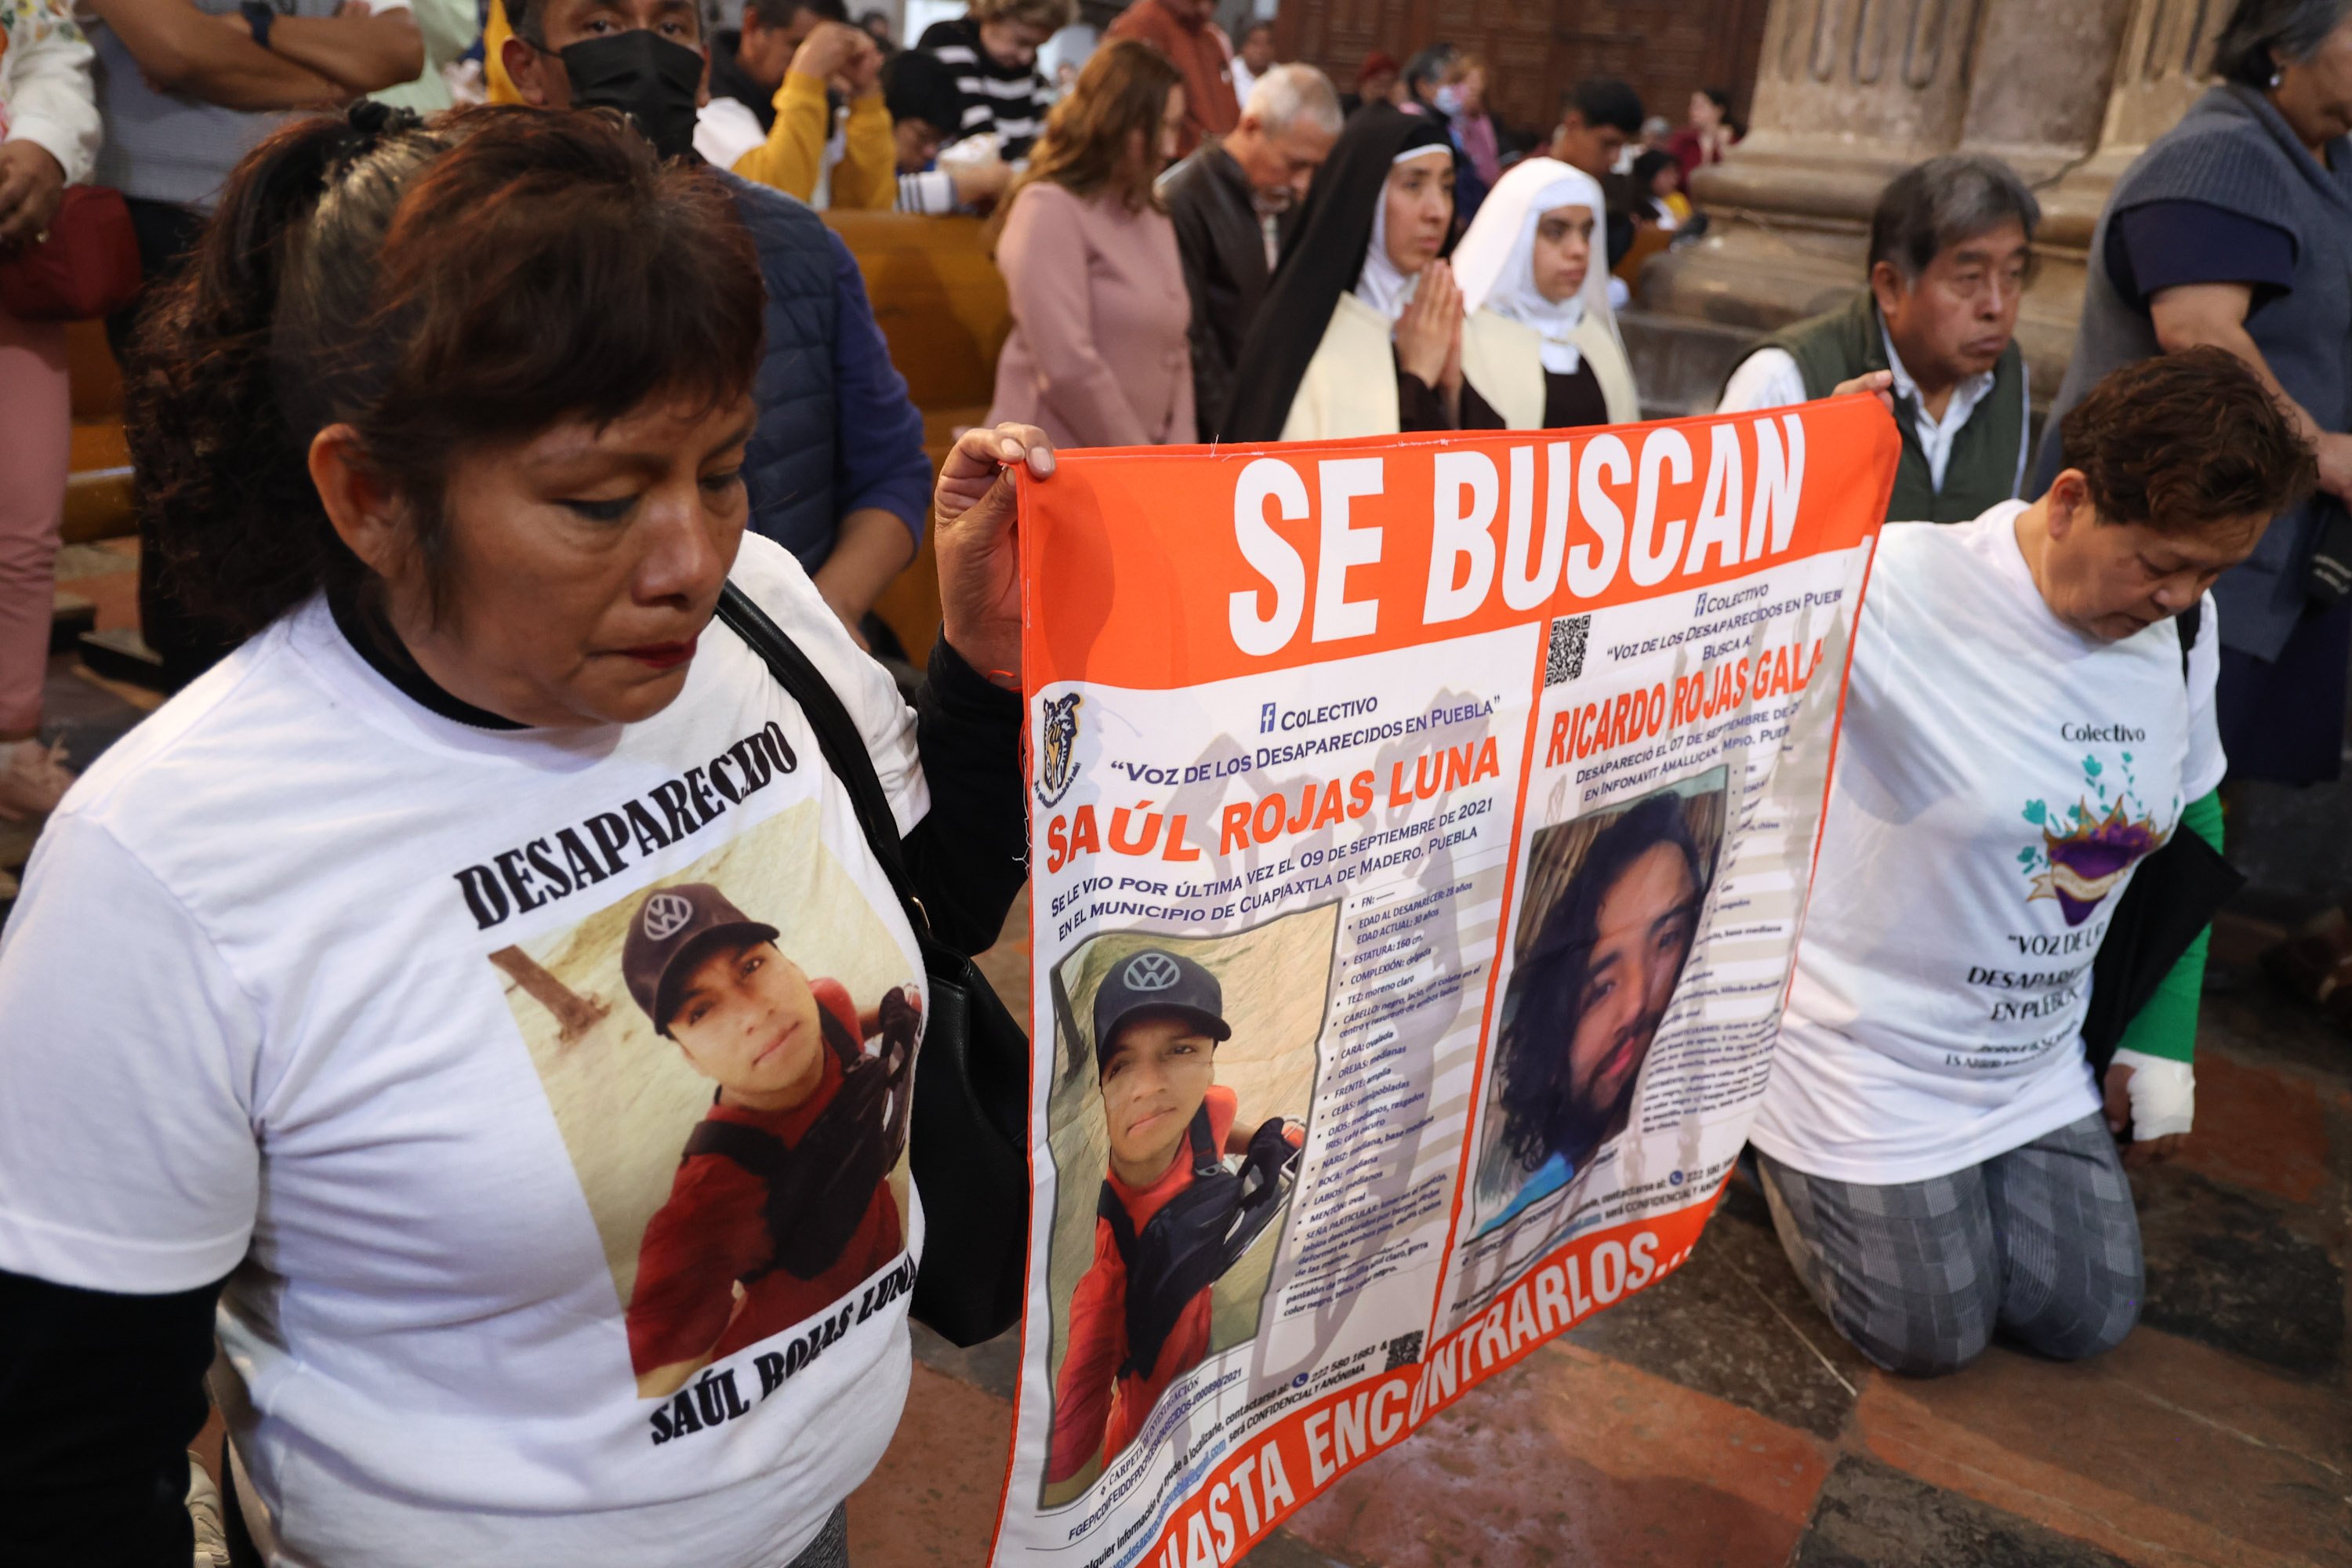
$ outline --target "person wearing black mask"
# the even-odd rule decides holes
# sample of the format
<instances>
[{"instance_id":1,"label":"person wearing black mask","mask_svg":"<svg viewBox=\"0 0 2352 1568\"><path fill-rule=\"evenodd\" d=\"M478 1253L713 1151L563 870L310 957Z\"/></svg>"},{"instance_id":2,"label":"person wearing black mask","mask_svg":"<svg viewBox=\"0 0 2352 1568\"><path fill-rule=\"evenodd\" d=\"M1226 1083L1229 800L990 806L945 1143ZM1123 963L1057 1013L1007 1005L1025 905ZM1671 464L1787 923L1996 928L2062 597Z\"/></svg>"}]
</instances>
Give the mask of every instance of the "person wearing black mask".
<instances>
[{"instance_id":1,"label":"person wearing black mask","mask_svg":"<svg viewBox=\"0 0 2352 1568\"><path fill-rule=\"evenodd\" d=\"M870 611L877 596L915 556L929 500L931 468L922 447L922 421L889 358L853 257L808 206L782 193L713 168L753 238L767 293L764 355L754 384L758 417L744 465L753 529L792 550L833 609L864 643L889 637ZM503 44L503 61L522 102L551 108L612 108L626 113L665 157L692 157L698 110L708 97L708 55L691 0L505 0L515 35Z\"/></svg>"}]
</instances>

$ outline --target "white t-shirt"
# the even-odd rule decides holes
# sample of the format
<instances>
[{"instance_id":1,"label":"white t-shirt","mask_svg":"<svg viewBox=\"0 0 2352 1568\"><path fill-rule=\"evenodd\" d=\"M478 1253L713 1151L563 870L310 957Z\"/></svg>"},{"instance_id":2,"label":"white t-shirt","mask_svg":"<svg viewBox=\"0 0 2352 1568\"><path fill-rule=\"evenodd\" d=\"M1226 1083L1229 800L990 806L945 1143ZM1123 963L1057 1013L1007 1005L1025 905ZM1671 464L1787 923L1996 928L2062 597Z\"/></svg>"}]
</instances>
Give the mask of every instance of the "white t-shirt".
<instances>
[{"instance_id":1,"label":"white t-shirt","mask_svg":"<svg viewBox=\"0 0 2352 1568\"><path fill-rule=\"evenodd\" d=\"M748 153L765 144L769 133L751 107L732 97L716 95L698 109L693 143L697 153L714 167L731 170L735 163Z\"/></svg>"},{"instance_id":2,"label":"white t-shirt","mask_svg":"<svg viewBox=\"0 0 2352 1568\"><path fill-rule=\"evenodd\" d=\"M230 1275L219 1331L243 1387L236 1435L292 1563L327 1567L480 1563L742 1568L788 1563L880 1458L910 1376L904 1288L921 1234L902 1158L878 1155L857 1240L831 1258L859 1282L812 1312L781 1269L737 1285L773 1240L747 1168L684 1144L721 1107L679 1045L656 1034L621 963L631 931L672 935L690 910L676 884L708 883L773 940L832 1019L818 1088L792 1117L857 1101L830 1086L885 1054L855 1021L895 989L920 1007L923 973L910 931L799 710L732 632L707 629L681 697L645 722L570 732L473 729L423 710L362 660L315 598L249 642L100 758L47 825L0 952L0 1268L108 1292L174 1293ZM881 668L855 648L789 552L746 535L733 575L800 642L856 719L904 828L929 810L909 714ZM640 1395L636 1333L667 1362L682 1336L717 1359L684 1389ZM902 1100L834 1125L882 1133ZM671 1318L632 1310L667 1288Z\"/></svg>"},{"instance_id":3,"label":"white t-shirt","mask_svg":"<svg viewBox=\"0 0 2352 1568\"><path fill-rule=\"evenodd\" d=\"M1891 524L1884 531L1861 615L1829 808L1771 1080L1749 1137L1758 1148L1801 1173L1874 1185L1921 1181L1975 1164L2086 1115L2098 1108L2079 1042L2098 943L2136 863L2174 831L2185 805L2216 788L2226 768L2213 714L2218 660L2216 612L2209 595L2184 684L2176 622L2160 623L2115 644L2082 636L2055 618L2035 588L2014 533L2022 503L2006 501L1964 525Z\"/></svg>"}]
</instances>

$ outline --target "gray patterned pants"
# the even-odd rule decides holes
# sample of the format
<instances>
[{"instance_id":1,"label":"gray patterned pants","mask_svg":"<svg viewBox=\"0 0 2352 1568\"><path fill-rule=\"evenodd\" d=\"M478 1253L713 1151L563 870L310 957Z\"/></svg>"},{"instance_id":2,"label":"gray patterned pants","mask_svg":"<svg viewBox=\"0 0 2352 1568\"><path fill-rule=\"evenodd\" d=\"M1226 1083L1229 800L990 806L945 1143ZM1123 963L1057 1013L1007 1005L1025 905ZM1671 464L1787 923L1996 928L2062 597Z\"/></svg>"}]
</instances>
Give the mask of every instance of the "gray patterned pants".
<instances>
[{"instance_id":1,"label":"gray patterned pants","mask_svg":"<svg viewBox=\"0 0 2352 1568\"><path fill-rule=\"evenodd\" d=\"M1997 1325L2041 1354L2066 1361L2092 1356L2118 1345L2137 1321L2143 1288L2142 1250L2133 1199L2105 1120L2095 1113L1979 1164L1919 1183L1872 1186L1807 1175L1758 1152L1764 1189L1780 1241L1800 1279L1842 1334L1881 1368L1912 1376L1938 1376L1965 1367L1982 1352Z\"/></svg>"},{"instance_id":2,"label":"gray patterned pants","mask_svg":"<svg viewBox=\"0 0 2352 1568\"><path fill-rule=\"evenodd\" d=\"M837 1506L817 1535L793 1561L786 1568L848 1568L846 1503Z\"/></svg>"}]
</instances>

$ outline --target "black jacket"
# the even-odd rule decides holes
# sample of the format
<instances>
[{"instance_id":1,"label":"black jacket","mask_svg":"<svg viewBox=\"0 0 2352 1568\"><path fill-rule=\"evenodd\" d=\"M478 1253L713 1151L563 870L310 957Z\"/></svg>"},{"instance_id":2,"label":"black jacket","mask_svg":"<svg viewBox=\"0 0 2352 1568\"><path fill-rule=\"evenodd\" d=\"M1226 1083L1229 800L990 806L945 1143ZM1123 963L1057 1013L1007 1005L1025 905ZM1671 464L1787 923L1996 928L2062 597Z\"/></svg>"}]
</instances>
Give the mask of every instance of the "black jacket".
<instances>
[{"instance_id":1,"label":"black jacket","mask_svg":"<svg viewBox=\"0 0 2352 1568\"><path fill-rule=\"evenodd\" d=\"M722 29L712 35L710 43L709 84L711 96L735 99L751 110L764 132L772 132L776 113L772 100L780 84L762 85L751 78L740 62L740 30Z\"/></svg>"},{"instance_id":2,"label":"black jacket","mask_svg":"<svg viewBox=\"0 0 2352 1568\"><path fill-rule=\"evenodd\" d=\"M1160 187L1176 233L1192 311L1189 331L1200 440L1210 441L1216 437L1243 343L1265 299L1270 281L1263 229L1248 181L1235 160L1212 137L1169 172ZM1286 231L1291 215L1286 212L1276 222Z\"/></svg>"}]
</instances>

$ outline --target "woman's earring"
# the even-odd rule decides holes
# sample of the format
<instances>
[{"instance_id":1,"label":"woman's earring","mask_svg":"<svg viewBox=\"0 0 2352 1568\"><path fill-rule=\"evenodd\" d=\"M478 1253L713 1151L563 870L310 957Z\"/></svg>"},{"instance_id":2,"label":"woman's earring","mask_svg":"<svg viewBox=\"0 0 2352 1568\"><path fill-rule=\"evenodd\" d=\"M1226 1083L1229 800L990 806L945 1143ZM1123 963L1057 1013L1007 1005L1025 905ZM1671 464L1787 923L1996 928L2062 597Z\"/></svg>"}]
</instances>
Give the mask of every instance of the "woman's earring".
<instances>
[{"instance_id":1,"label":"woman's earring","mask_svg":"<svg viewBox=\"0 0 2352 1568\"><path fill-rule=\"evenodd\" d=\"M2268 79L2268 88L2273 90L2278 89L2283 79L2283 71L2274 68Z\"/></svg>"}]
</instances>

